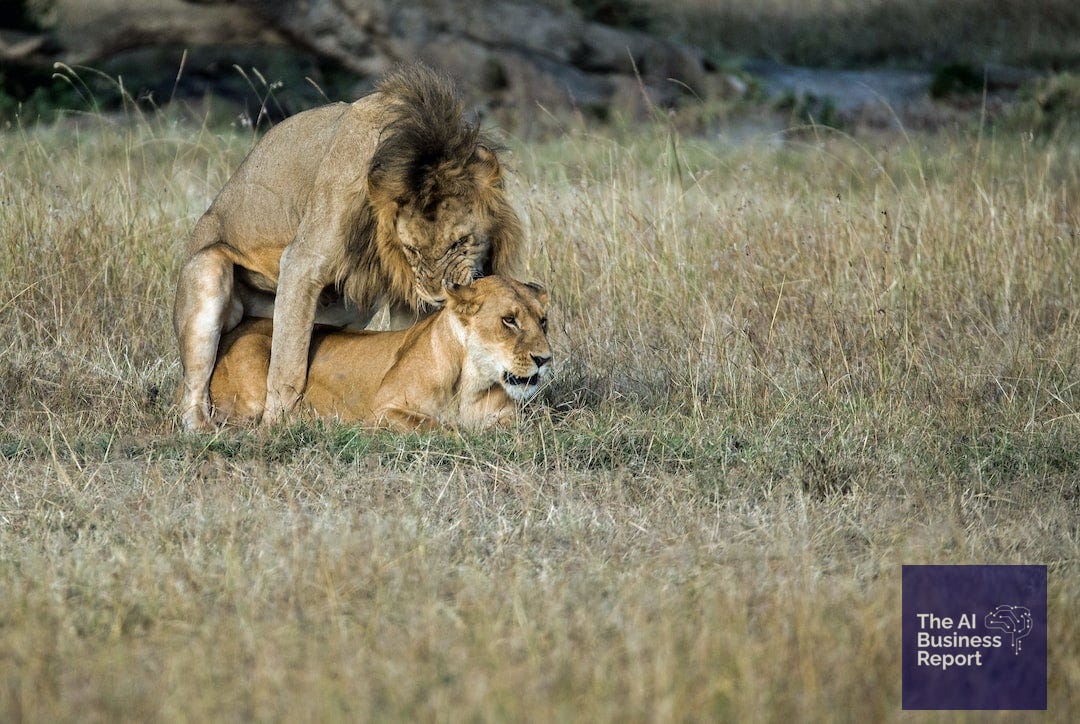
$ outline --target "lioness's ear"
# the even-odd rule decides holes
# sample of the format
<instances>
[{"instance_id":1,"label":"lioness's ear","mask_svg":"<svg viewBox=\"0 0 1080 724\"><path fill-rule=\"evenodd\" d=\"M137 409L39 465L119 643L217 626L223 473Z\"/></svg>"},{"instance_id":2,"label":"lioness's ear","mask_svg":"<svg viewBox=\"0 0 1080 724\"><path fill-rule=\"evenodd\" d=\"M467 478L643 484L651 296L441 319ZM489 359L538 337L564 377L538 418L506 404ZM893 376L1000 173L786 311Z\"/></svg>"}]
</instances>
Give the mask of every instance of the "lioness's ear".
<instances>
[{"instance_id":1,"label":"lioness's ear","mask_svg":"<svg viewBox=\"0 0 1080 724\"><path fill-rule=\"evenodd\" d=\"M501 183L501 168L496 155L491 149L482 144L478 144L470 160L470 164L477 174L478 178L491 185L497 185Z\"/></svg>"},{"instance_id":2,"label":"lioness's ear","mask_svg":"<svg viewBox=\"0 0 1080 724\"><path fill-rule=\"evenodd\" d=\"M461 290L464 288L464 285L458 284L444 279L442 283L443 288L449 297L456 300L460 299Z\"/></svg>"},{"instance_id":3,"label":"lioness's ear","mask_svg":"<svg viewBox=\"0 0 1080 724\"><path fill-rule=\"evenodd\" d=\"M442 284L448 298L452 299L460 305L472 301L475 296L475 291L471 285L453 283L447 280L443 280Z\"/></svg>"},{"instance_id":4,"label":"lioness's ear","mask_svg":"<svg viewBox=\"0 0 1080 724\"><path fill-rule=\"evenodd\" d=\"M453 283L445 280L443 282L443 288L447 296L447 306L457 311L463 316L472 316L477 310L477 306L474 302L476 293L472 286Z\"/></svg>"},{"instance_id":5,"label":"lioness's ear","mask_svg":"<svg viewBox=\"0 0 1080 724\"><path fill-rule=\"evenodd\" d=\"M525 286L534 291L539 302L545 306L549 303L549 294L544 286L535 282L526 282Z\"/></svg>"}]
</instances>

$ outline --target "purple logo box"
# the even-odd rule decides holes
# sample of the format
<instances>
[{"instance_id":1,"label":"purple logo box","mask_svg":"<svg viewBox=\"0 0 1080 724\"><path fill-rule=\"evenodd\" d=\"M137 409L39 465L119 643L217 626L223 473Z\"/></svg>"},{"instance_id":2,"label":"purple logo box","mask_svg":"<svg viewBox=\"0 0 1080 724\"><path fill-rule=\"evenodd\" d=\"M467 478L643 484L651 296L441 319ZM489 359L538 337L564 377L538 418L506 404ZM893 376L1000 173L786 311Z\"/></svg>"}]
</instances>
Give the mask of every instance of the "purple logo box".
<instances>
[{"instance_id":1,"label":"purple logo box","mask_svg":"<svg viewBox=\"0 0 1080 724\"><path fill-rule=\"evenodd\" d=\"M1047 705L1047 568L1039 565L903 565L902 572L902 705L904 710L1045 710Z\"/></svg>"}]
</instances>

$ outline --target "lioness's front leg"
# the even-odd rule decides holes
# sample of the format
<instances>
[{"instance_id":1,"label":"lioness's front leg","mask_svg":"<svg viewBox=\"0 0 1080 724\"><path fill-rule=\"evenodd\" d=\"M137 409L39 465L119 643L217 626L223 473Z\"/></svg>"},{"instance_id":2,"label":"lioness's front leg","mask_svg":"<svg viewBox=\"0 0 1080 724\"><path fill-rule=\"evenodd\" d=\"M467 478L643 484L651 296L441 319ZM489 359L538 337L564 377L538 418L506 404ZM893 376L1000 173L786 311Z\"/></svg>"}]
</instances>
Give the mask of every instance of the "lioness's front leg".
<instances>
[{"instance_id":1,"label":"lioness's front leg","mask_svg":"<svg viewBox=\"0 0 1080 724\"><path fill-rule=\"evenodd\" d=\"M436 418L418 411L399 406L387 406L375 412L375 418L380 424L384 424L396 430L406 432L432 432L443 429Z\"/></svg>"},{"instance_id":2,"label":"lioness's front leg","mask_svg":"<svg viewBox=\"0 0 1080 724\"><path fill-rule=\"evenodd\" d=\"M294 241L281 255L279 276L273 316L274 323L269 370L267 378L267 392L262 422L264 426L273 424L295 407L306 384L308 365L308 354L318 298L325 283L322 268L323 255L316 253L308 253Z\"/></svg>"}]
</instances>

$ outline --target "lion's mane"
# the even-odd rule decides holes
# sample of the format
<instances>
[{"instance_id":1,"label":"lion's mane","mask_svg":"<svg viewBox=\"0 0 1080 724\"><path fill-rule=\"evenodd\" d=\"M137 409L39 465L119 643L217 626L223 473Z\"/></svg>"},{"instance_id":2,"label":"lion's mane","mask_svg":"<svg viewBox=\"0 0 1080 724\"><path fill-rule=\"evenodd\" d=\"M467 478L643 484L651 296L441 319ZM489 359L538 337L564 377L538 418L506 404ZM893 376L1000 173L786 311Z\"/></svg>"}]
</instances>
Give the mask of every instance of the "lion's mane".
<instances>
[{"instance_id":1,"label":"lion's mane","mask_svg":"<svg viewBox=\"0 0 1080 724\"><path fill-rule=\"evenodd\" d=\"M506 198L494 145L476 124L467 121L449 78L421 64L413 64L389 73L375 88L388 99L389 119L368 168L367 179L343 251L338 282L344 293L360 306L370 305L380 294L392 289L392 296L411 300L415 308L422 311L425 305L415 294L413 275L398 240L395 221L398 209L407 206L430 216L445 198L472 198L485 217L490 248L483 274L512 273L523 235L519 219Z\"/></svg>"}]
</instances>

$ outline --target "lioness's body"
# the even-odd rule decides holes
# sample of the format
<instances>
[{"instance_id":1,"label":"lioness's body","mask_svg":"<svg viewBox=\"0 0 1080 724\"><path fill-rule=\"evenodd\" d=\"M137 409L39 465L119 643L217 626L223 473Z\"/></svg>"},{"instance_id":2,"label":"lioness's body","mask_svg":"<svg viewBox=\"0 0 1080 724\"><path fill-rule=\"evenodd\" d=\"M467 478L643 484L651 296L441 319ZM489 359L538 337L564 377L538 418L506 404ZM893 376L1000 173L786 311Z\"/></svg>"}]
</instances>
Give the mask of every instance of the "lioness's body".
<instances>
[{"instance_id":1,"label":"lioness's body","mask_svg":"<svg viewBox=\"0 0 1080 724\"><path fill-rule=\"evenodd\" d=\"M508 423L514 417L517 402L532 396L549 369L550 351L545 337L547 295L537 287L498 276L484 278L448 293L447 307L403 331L316 331L312 340L307 386L301 405L316 414L375 425L388 425L403 429L427 429L443 426L475 428ZM265 382L272 344L273 325L269 319L247 320L224 337L209 389L216 414L233 419L256 419L264 412Z\"/></svg>"},{"instance_id":2,"label":"lioness's body","mask_svg":"<svg viewBox=\"0 0 1080 724\"><path fill-rule=\"evenodd\" d=\"M192 230L178 287L173 317L184 369L181 402L185 427L197 429L209 426L208 387L220 336L249 316L272 317L277 334L273 337L264 405L268 422L289 411L305 388L309 340L314 322L361 330L383 304L390 308L392 325L402 327L443 303L442 282L465 283L479 275L506 271L516 257L521 235L520 222L504 197L497 158L482 142L476 128L462 121L461 108L446 80L418 65L387 77L375 93L350 104L337 103L295 115L271 129L249 154Z\"/></svg>"}]
</instances>

